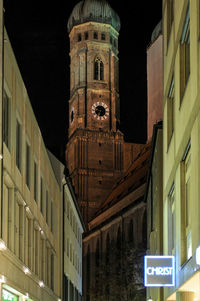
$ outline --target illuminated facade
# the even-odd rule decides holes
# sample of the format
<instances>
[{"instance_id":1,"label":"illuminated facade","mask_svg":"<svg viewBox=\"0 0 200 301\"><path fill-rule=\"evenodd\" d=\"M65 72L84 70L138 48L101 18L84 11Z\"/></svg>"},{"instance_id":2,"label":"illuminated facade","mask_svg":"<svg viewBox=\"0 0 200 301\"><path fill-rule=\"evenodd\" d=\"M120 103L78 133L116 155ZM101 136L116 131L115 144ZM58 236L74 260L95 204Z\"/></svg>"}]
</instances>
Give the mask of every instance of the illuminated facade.
<instances>
[{"instance_id":1,"label":"illuminated facade","mask_svg":"<svg viewBox=\"0 0 200 301\"><path fill-rule=\"evenodd\" d=\"M85 229L76 200L71 183L71 179L70 181L67 177L63 184L64 190L64 229L63 238L64 262L63 266L64 270L63 295L63 301L74 300L78 301L82 300L82 234Z\"/></svg>"},{"instance_id":2,"label":"illuminated facade","mask_svg":"<svg viewBox=\"0 0 200 301\"><path fill-rule=\"evenodd\" d=\"M149 167L145 197L145 201L147 204L147 255L163 255L163 236L162 219L163 215L162 198L163 191L162 187L163 177L163 128L162 124L163 114L163 105L162 100L163 90L163 47L162 22L159 22L152 34L151 43L147 50L147 72L148 94L148 139L151 139L152 146L151 151L151 158ZM162 300L162 289L155 284L159 284L159 279L157 279L157 283L154 283L153 288L149 285L146 289L147 301L150 297L154 300ZM155 110L151 112L151 108L155 108ZM144 281L146 278L145 273L144 275Z\"/></svg>"},{"instance_id":3,"label":"illuminated facade","mask_svg":"<svg viewBox=\"0 0 200 301\"><path fill-rule=\"evenodd\" d=\"M75 190L81 210L83 216L86 223L91 220L111 191L113 186L133 161L141 147L140 145L125 143L123 135L119 130L120 106L118 76L118 66L119 62L118 55L118 40L120 25L120 21L118 16L106 1L96 1L86 0L78 3L74 8L68 21L68 28L70 40L70 56L71 60L70 71L70 89L69 112L69 140L67 144L66 155L66 162Z\"/></svg>"},{"instance_id":4,"label":"illuminated facade","mask_svg":"<svg viewBox=\"0 0 200 301\"><path fill-rule=\"evenodd\" d=\"M174 255L176 264L175 285L174 287L165 288L160 290L163 294L154 299L151 294L152 300L200 300L200 293L199 276L200 278L198 248L200 244L199 236L200 222L199 192L200 166L199 156L200 102L199 66L200 54L199 36L200 32L200 2L196 0L179 1L163 0L163 81L163 105L164 109L163 126L163 221L160 225L163 229L163 255ZM153 288L151 292L156 292Z\"/></svg>"},{"instance_id":5,"label":"illuminated facade","mask_svg":"<svg viewBox=\"0 0 200 301\"><path fill-rule=\"evenodd\" d=\"M27 92L20 74L6 31L4 29L4 53L1 52L1 61L5 65L2 69L2 91L3 99L2 128L3 138L1 151L2 159L0 163L3 177L1 182L0 221L0 234L1 238L0 247L0 292L2 300L58 300L61 293L61 247L60 243L61 239L61 205L60 201L61 197L61 191L54 174L48 156L40 131L31 107Z\"/></svg>"},{"instance_id":6,"label":"illuminated facade","mask_svg":"<svg viewBox=\"0 0 200 301\"><path fill-rule=\"evenodd\" d=\"M61 265L63 278L62 297L62 301L74 300L79 301L82 299L82 235L85 228L83 221L76 199L72 186L70 178L65 175L64 177L65 170L64 166L52 153L48 151L48 154L58 183L60 187L60 191L62 192L62 211L61 218L63 226L62 233L61 241L62 251L61 250L62 261Z\"/></svg>"},{"instance_id":7,"label":"illuminated facade","mask_svg":"<svg viewBox=\"0 0 200 301\"><path fill-rule=\"evenodd\" d=\"M3 8L2 1L0 1L0 32L5 34L0 36L0 115L1 125L0 138L1 142L0 161L1 192L0 197L0 300L7 301L7 300L20 301L26 300L35 301L49 300L55 301L73 299L80 300L82 293L82 239L83 225L72 189L63 173L64 167L45 147L40 130L33 112L26 89L14 56L5 27L3 31ZM65 219L65 227L63 232L63 223ZM67 284L69 288L66 294Z\"/></svg>"}]
</instances>

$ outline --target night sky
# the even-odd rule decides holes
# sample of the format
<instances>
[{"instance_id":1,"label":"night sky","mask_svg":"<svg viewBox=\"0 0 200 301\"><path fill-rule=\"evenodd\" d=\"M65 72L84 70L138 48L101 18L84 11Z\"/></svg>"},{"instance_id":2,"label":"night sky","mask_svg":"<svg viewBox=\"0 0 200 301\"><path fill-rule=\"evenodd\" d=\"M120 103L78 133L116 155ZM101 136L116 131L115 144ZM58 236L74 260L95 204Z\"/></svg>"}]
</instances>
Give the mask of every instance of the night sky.
<instances>
[{"instance_id":1,"label":"night sky","mask_svg":"<svg viewBox=\"0 0 200 301\"><path fill-rule=\"evenodd\" d=\"M73 7L80 1L76 0L59 0L55 1L37 0L4 0L5 16L5 23L12 46L34 111L46 145L59 159L64 160L64 152L67 139L68 117L69 81L69 42L67 28L67 22ZM146 118L147 92L146 69L146 50L150 42L152 31L161 19L162 15L162 0L144 1L124 1L108 0L113 9L117 12L121 20L121 27L119 39L120 77L121 121L121 130L125 136L125 140L131 142L142 143L146 143Z\"/></svg>"}]
</instances>

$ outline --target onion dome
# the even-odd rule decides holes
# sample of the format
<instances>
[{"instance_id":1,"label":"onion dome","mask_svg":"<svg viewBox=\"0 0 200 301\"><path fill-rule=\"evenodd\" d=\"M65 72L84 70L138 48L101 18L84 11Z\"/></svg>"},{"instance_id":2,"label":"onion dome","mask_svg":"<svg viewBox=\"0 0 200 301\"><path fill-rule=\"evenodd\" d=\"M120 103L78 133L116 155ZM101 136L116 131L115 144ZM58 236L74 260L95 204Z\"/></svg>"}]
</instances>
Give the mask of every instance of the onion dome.
<instances>
[{"instance_id":1,"label":"onion dome","mask_svg":"<svg viewBox=\"0 0 200 301\"><path fill-rule=\"evenodd\" d=\"M106 0L83 0L78 3L74 8L69 18L68 23L68 32L70 32L73 27L73 26L85 23L91 21L101 23L109 24L112 25L118 32L120 29L120 20L118 15L117 14L111 7Z\"/></svg>"}]
</instances>

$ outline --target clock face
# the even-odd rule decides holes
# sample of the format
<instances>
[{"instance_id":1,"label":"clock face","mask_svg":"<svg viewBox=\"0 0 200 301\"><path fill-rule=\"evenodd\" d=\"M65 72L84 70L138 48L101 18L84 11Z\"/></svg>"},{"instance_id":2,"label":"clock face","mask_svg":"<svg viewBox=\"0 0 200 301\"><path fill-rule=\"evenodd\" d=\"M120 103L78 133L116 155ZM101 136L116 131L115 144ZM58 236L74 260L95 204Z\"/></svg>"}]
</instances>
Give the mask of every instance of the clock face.
<instances>
[{"instance_id":1,"label":"clock face","mask_svg":"<svg viewBox=\"0 0 200 301\"><path fill-rule=\"evenodd\" d=\"M106 119L109 115L109 109L107 105L105 103L101 102L97 102L92 105L92 113L94 117L98 120L106 120Z\"/></svg>"}]
</instances>

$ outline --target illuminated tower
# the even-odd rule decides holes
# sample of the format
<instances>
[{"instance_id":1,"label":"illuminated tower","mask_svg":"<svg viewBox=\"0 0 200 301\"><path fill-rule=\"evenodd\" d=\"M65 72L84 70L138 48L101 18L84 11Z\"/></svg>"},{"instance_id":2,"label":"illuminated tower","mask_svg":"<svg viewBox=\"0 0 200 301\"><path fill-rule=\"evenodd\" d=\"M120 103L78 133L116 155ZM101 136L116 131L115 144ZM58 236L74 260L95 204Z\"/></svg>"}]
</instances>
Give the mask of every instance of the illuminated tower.
<instances>
[{"instance_id":1,"label":"illuminated tower","mask_svg":"<svg viewBox=\"0 0 200 301\"><path fill-rule=\"evenodd\" d=\"M117 179L121 176L124 169L124 153L125 145L123 135L118 129L119 121L119 109L118 58L118 38L120 26L120 21L118 16L105 0L85 0L78 3L74 8L68 21L68 29L70 41L70 57L71 61L70 70L70 89L69 112L69 139L66 151L66 164L70 174L85 222L91 219L94 215L111 190Z\"/></svg>"}]
</instances>

